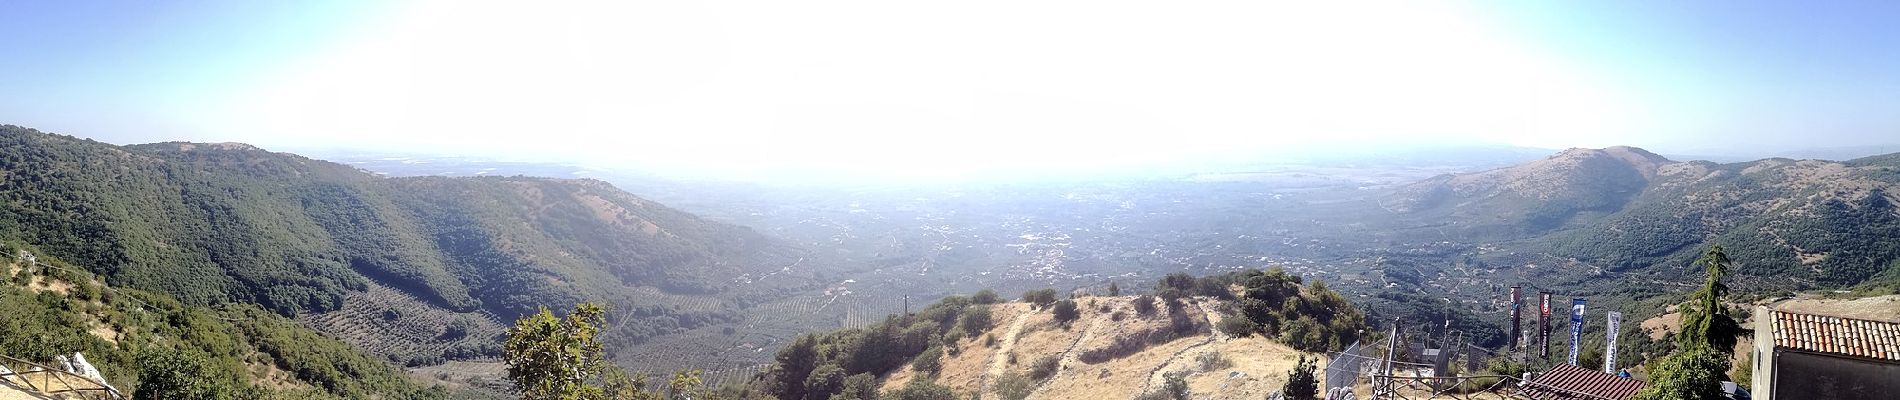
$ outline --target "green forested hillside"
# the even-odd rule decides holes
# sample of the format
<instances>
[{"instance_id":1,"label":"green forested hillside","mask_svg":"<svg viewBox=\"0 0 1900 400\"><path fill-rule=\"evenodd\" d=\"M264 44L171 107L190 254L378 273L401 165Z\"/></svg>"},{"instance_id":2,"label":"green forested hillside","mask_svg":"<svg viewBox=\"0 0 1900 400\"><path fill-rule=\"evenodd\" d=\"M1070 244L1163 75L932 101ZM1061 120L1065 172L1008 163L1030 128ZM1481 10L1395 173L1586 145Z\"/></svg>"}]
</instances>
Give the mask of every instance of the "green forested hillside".
<instances>
[{"instance_id":1,"label":"green forested hillside","mask_svg":"<svg viewBox=\"0 0 1900 400\"><path fill-rule=\"evenodd\" d=\"M75 266L46 256L21 257L22 243L0 243L0 273L0 311L9 316L0 323L0 354L51 365L55 355L81 352L100 369L109 384L136 398L263 399L269 398L336 399L385 398L424 399L451 397L444 389L426 387L408 378L399 368L337 340L253 305L227 304L215 308L187 305L160 293L109 287Z\"/></svg>"},{"instance_id":2,"label":"green forested hillside","mask_svg":"<svg viewBox=\"0 0 1900 400\"><path fill-rule=\"evenodd\" d=\"M1744 287L1803 288L1855 286L1891 286L1900 281L1893 271L1900 260L1900 246L1890 239L1900 236L1900 208L1896 208L1896 190L1900 190L1900 169L1890 165L1895 155L1870 157L1846 163L1816 160L1768 159L1744 163L1676 162L1654 157L1631 157L1627 154L1649 154L1636 149L1614 148L1601 150L1574 149L1547 160L1493 171L1445 177L1416 185L1400 193L1392 203L1417 206L1403 210L1422 221L1449 215L1432 227L1457 227L1466 239L1520 241L1518 248L1586 261L1612 272L1676 275L1711 243L1724 243L1734 258ZM1565 160L1597 160L1598 166ZM1502 235L1498 232L1530 232L1534 235Z\"/></svg>"},{"instance_id":3,"label":"green forested hillside","mask_svg":"<svg viewBox=\"0 0 1900 400\"><path fill-rule=\"evenodd\" d=\"M35 243L49 254L93 269L118 286L158 291L191 305L254 304L286 316L334 311L372 285L392 287L441 309L475 318L508 320L544 305L563 308L585 299L608 302L629 315L674 321L667 329L710 317L648 303L639 293L690 295L735 291L734 280L790 264L785 248L746 228L712 222L638 198L599 181L514 177L466 178L382 178L347 166L236 144L166 143L118 146L11 126L0 126L0 238ZM770 284L786 288L806 284L809 274L782 274ZM635 333L656 331L640 324L617 321L617 329ZM750 296L769 296L774 289L748 286Z\"/></svg>"}]
</instances>

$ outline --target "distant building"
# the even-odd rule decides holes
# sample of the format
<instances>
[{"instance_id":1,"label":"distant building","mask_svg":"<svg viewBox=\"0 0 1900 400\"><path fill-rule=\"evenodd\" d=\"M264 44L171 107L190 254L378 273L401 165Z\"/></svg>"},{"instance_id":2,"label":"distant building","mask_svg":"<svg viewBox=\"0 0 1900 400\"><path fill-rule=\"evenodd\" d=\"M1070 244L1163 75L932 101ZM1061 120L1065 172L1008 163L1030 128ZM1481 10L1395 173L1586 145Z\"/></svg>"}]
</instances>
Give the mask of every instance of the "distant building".
<instances>
[{"instance_id":1,"label":"distant building","mask_svg":"<svg viewBox=\"0 0 1900 400\"><path fill-rule=\"evenodd\" d=\"M1768 306L1758 306L1754 312L1754 340L1751 393L1756 400L1841 399L1890 399L1900 396L1900 323L1789 311Z\"/></svg>"}]
</instances>

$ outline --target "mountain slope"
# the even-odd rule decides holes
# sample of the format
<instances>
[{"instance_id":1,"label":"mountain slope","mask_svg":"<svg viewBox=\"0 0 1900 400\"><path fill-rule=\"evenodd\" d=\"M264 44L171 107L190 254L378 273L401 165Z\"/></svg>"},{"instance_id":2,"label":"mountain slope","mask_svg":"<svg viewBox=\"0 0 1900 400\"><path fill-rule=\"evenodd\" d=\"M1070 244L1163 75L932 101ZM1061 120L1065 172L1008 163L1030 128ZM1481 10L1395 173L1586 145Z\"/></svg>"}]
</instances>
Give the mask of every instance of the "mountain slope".
<instances>
[{"instance_id":1,"label":"mountain slope","mask_svg":"<svg viewBox=\"0 0 1900 400\"><path fill-rule=\"evenodd\" d=\"M1498 236L1509 236L1539 233L1559 228L1583 216L1616 212L1643 190L1658 173L1658 169L1675 162L1641 149L1629 147L1613 147L1605 149L1569 149L1545 159L1477 173L1442 175L1404 187L1383 206L1393 211L1425 214L1448 219L1471 233Z\"/></svg>"},{"instance_id":2,"label":"mountain slope","mask_svg":"<svg viewBox=\"0 0 1900 400\"><path fill-rule=\"evenodd\" d=\"M1614 271L1672 273L1714 243L1725 245L1742 273L1758 278L1748 284L1772 287L1828 287L1861 284L1871 279L1889 283L1900 248L1886 239L1900 236L1900 208L1896 207L1900 170L1890 163L1895 156L1878 156L1849 162L1773 159L1727 164L1670 161L1637 148L1618 147L1598 150L1571 149L1545 160L1484 172L1442 176L1401 189L1383 204L1414 221L1433 221L1468 239L1502 241L1530 239L1524 249L1587 261Z\"/></svg>"},{"instance_id":3,"label":"mountain slope","mask_svg":"<svg viewBox=\"0 0 1900 400\"><path fill-rule=\"evenodd\" d=\"M342 165L236 144L166 143L120 146L44 133L16 126L0 126L0 237L35 242L52 255L91 267L118 285L163 292L190 304L252 303L285 315L322 314L344 309L348 299L370 296L372 287L391 288L402 295L380 298L484 321L506 321L544 305L561 309L581 300L606 301L625 313L659 323L658 317L674 321L659 330L619 324L649 335L683 327L719 310L687 311L654 300L661 295L719 304L744 298L763 299L812 284L812 271L776 274L771 280L746 279L777 271L799 257L798 251L745 228L708 221L628 194L598 181L533 178L383 178ZM426 337L412 340L447 343ZM423 358L441 355L403 354Z\"/></svg>"},{"instance_id":4,"label":"mountain slope","mask_svg":"<svg viewBox=\"0 0 1900 400\"><path fill-rule=\"evenodd\" d=\"M77 267L33 251L20 243L0 243L0 305L7 318L0 326L0 354L55 366L54 356L82 352L98 368L103 379L126 394L161 387L170 388L166 398L239 398L412 398L448 398L452 395L438 388L429 388L407 377L400 368L253 305L231 305L215 308L185 305L164 295L139 290L110 287ZM455 393L452 397L470 397L478 393ZM197 388L182 393L182 386Z\"/></svg>"}]
</instances>

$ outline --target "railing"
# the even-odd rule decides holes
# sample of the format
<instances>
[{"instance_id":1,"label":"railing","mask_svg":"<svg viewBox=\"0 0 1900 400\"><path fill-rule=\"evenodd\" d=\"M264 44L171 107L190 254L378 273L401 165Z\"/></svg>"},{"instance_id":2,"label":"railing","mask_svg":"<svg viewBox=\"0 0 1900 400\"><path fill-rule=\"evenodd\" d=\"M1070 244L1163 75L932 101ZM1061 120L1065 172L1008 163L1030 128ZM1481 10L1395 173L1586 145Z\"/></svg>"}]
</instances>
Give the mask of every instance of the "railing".
<instances>
[{"instance_id":1,"label":"railing","mask_svg":"<svg viewBox=\"0 0 1900 400\"><path fill-rule=\"evenodd\" d=\"M39 393L49 395L69 394L85 399L110 400L124 400L126 396L114 388L98 380L21 359L0 355L0 363L4 363L8 370L0 374L0 382L17 387L22 386L26 389Z\"/></svg>"},{"instance_id":2,"label":"railing","mask_svg":"<svg viewBox=\"0 0 1900 400\"><path fill-rule=\"evenodd\" d=\"M1520 378L1502 375L1450 376L1443 377L1427 376L1374 375L1370 377L1376 382L1384 382L1384 385L1375 384L1373 399L1401 399L1424 398L1432 399L1445 398L1464 400L1481 399L1521 399L1508 391L1514 387L1513 382L1518 382ZM1493 378L1498 380L1482 388L1466 387L1467 383L1475 382L1481 378ZM1407 395L1401 386L1415 390L1413 394Z\"/></svg>"}]
</instances>

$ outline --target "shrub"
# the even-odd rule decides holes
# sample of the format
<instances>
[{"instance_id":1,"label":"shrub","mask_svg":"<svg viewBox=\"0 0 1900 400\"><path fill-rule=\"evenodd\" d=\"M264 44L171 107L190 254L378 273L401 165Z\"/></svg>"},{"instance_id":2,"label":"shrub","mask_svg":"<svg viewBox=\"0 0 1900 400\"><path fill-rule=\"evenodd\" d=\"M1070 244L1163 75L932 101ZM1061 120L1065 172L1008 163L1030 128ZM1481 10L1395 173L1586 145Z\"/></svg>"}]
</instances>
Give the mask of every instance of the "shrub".
<instances>
[{"instance_id":1,"label":"shrub","mask_svg":"<svg viewBox=\"0 0 1900 400\"><path fill-rule=\"evenodd\" d=\"M971 296L971 301L976 304L991 304L1000 303L1001 301L1000 297L992 290L988 289L984 289Z\"/></svg>"},{"instance_id":2,"label":"shrub","mask_svg":"<svg viewBox=\"0 0 1900 400\"><path fill-rule=\"evenodd\" d=\"M1252 334L1259 326L1244 316L1235 314L1224 315L1218 327L1222 332L1230 336L1237 337L1243 337Z\"/></svg>"},{"instance_id":3,"label":"shrub","mask_svg":"<svg viewBox=\"0 0 1900 400\"><path fill-rule=\"evenodd\" d=\"M943 348L936 346L932 346L916 357L911 364L912 368L920 374L929 375L934 375L942 369L941 358L943 354Z\"/></svg>"},{"instance_id":4,"label":"shrub","mask_svg":"<svg viewBox=\"0 0 1900 400\"><path fill-rule=\"evenodd\" d=\"M1079 318L1080 314L1074 301L1072 300L1063 300L1055 303L1052 309L1055 320L1065 325Z\"/></svg>"},{"instance_id":5,"label":"shrub","mask_svg":"<svg viewBox=\"0 0 1900 400\"><path fill-rule=\"evenodd\" d=\"M1005 400L1021 400L1027 397L1033 390L1032 383L1027 377L1013 370L1010 370L999 376L992 386L995 394L999 397Z\"/></svg>"},{"instance_id":6,"label":"shrub","mask_svg":"<svg viewBox=\"0 0 1900 400\"><path fill-rule=\"evenodd\" d=\"M1229 368L1233 366L1233 361L1224 357L1219 351L1210 351L1196 356L1195 361L1201 371L1214 371Z\"/></svg>"},{"instance_id":7,"label":"shrub","mask_svg":"<svg viewBox=\"0 0 1900 400\"><path fill-rule=\"evenodd\" d=\"M1037 360L1031 365L1029 375L1032 379L1039 380L1047 379L1053 376L1058 371L1060 361L1057 355L1045 355Z\"/></svg>"},{"instance_id":8,"label":"shrub","mask_svg":"<svg viewBox=\"0 0 1900 400\"><path fill-rule=\"evenodd\" d=\"M959 320L959 327L968 335L972 336L980 334L990 326L993 318L990 308L986 306L973 306L965 309Z\"/></svg>"},{"instance_id":9,"label":"shrub","mask_svg":"<svg viewBox=\"0 0 1900 400\"><path fill-rule=\"evenodd\" d=\"M1057 292L1053 289L1040 289L1038 290L1032 290L1025 293L1022 298L1025 302L1033 304L1039 307L1045 307L1057 301Z\"/></svg>"},{"instance_id":10,"label":"shrub","mask_svg":"<svg viewBox=\"0 0 1900 400\"><path fill-rule=\"evenodd\" d=\"M1125 319L1126 317L1125 313L1117 311L1111 314L1111 321L1119 322Z\"/></svg>"},{"instance_id":11,"label":"shrub","mask_svg":"<svg viewBox=\"0 0 1900 400\"><path fill-rule=\"evenodd\" d=\"M1136 296L1134 300L1134 307L1138 315L1143 316L1149 316L1154 314L1156 310L1154 297L1147 295Z\"/></svg>"},{"instance_id":12,"label":"shrub","mask_svg":"<svg viewBox=\"0 0 1900 400\"><path fill-rule=\"evenodd\" d=\"M1314 400L1318 398L1319 385L1315 373L1317 359L1309 359L1302 354L1297 361L1293 370L1288 373L1288 380L1283 386L1282 391L1288 400Z\"/></svg>"}]
</instances>

